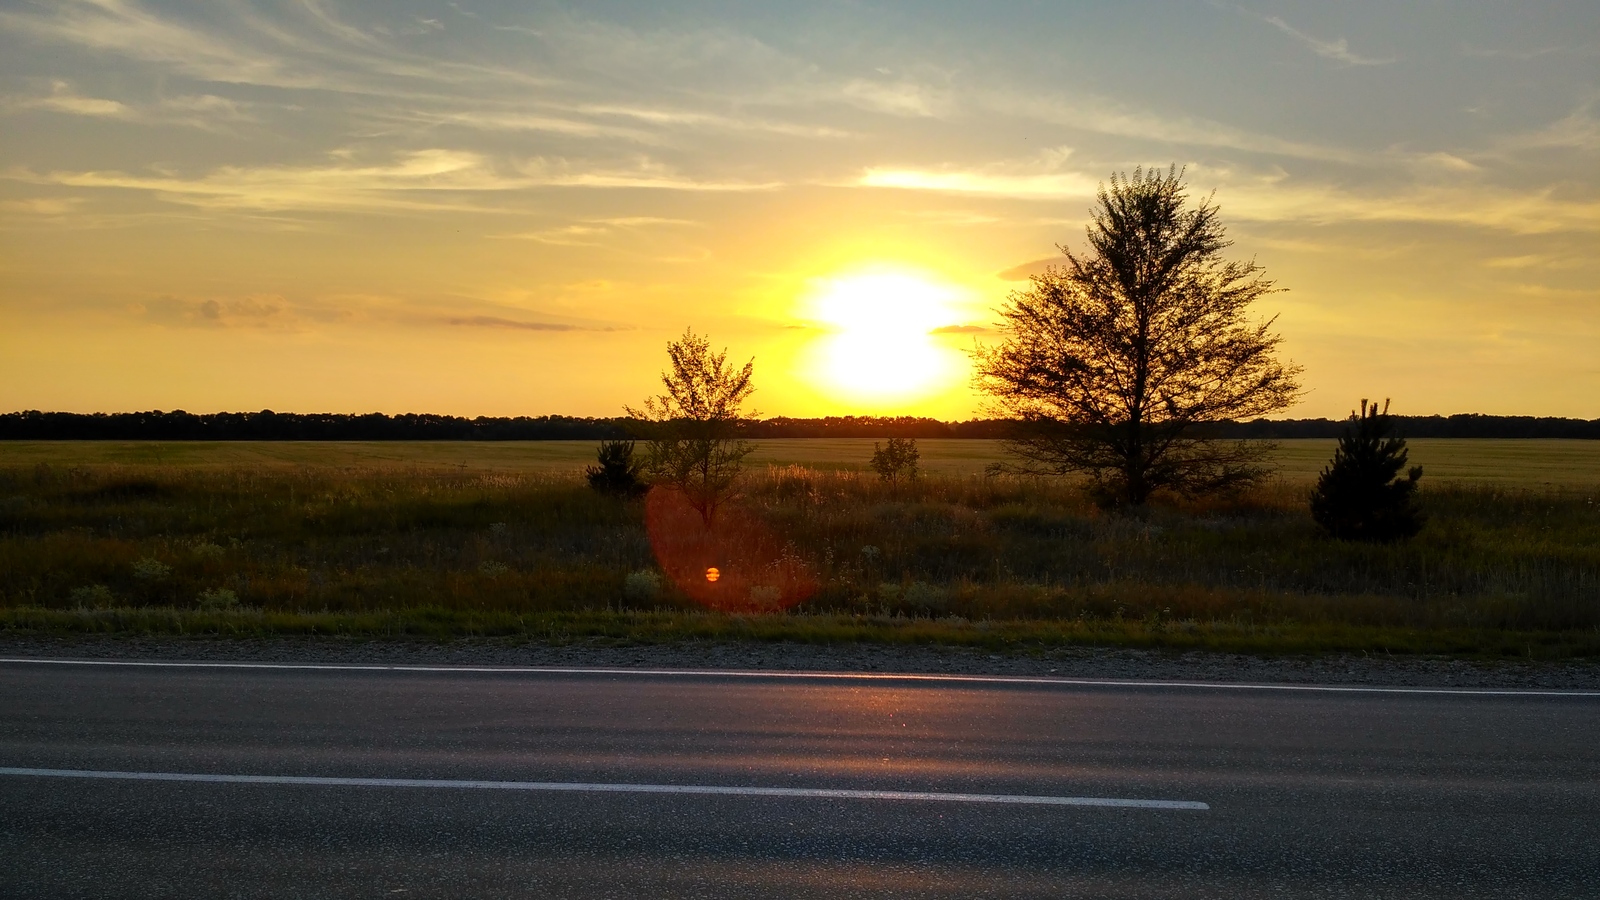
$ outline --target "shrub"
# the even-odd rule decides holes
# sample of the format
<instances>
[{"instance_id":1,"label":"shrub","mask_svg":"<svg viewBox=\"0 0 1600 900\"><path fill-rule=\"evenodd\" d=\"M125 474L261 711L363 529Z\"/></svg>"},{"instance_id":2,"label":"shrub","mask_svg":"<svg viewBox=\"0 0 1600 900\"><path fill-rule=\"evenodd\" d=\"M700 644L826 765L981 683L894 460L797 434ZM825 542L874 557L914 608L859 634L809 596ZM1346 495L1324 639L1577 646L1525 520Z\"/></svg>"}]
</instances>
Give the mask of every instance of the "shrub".
<instances>
[{"instance_id":1,"label":"shrub","mask_svg":"<svg viewBox=\"0 0 1600 900\"><path fill-rule=\"evenodd\" d=\"M944 611L949 606L949 592L944 588L921 581L915 581L904 590L904 603L916 612L929 613Z\"/></svg>"},{"instance_id":2,"label":"shrub","mask_svg":"<svg viewBox=\"0 0 1600 900\"><path fill-rule=\"evenodd\" d=\"M655 571L641 570L629 574L626 578L624 584L624 597L631 602L645 603L652 602L659 598L662 590L661 578Z\"/></svg>"},{"instance_id":3,"label":"shrub","mask_svg":"<svg viewBox=\"0 0 1600 900\"><path fill-rule=\"evenodd\" d=\"M597 452L597 465L588 467L585 471L589 486L602 493L628 497L641 496L649 486L640 478L644 463L635 458L635 442L626 440L602 441Z\"/></svg>"},{"instance_id":4,"label":"shrub","mask_svg":"<svg viewBox=\"0 0 1600 900\"><path fill-rule=\"evenodd\" d=\"M171 567L152 557L143 557L133 563L132 572L135 577L144 580L154 581L162 579L171 573Z\"/></svg>"},{"instance_id":5,"label":"shrub","mask_svg":"<svg viewBox=\"0 0 1600 900\"><path fill-rule=\"evenodd\" d=\"M1390 436L1393 425L1386 402L1383 410L1363 399L1360 414L1353 414L1330 465L1323 470L1310 499L1311 513L1317 524L1338 539L1389 543L1416 535L1426 520L1416 503L1415 492L1423 471L1420 466L1411 467L1404 478L1398 476L1409 460L1405 439Z\"/></svg>"},{"instance_id":6,"label":"shrub","mask_svg":"<svg viewBox=\"0 0 1600 900\"><path fill-rule=\"evenodd\" d=\"M233 590L225 588L203 590L197 597L197 605L201 610L210 611L222 611L236 608L239 604L239 598Z\"/></svg>"},{"instance_id":7,"label":"shrub","mask_svg":"<svg viewBox=\"0 0 1600 900\"><path fill-rule=\"evenodd\" d=\"M115 604L115 596L105 585L94 584L76 588L71 591L69 598L76 605L82 607L109 607Z\"/></svg>"},{"instance_id":8,"label":"shrub","mask_svg":"<svg viewBox=\"0 0 1600 900\"><path fill-rule=\"evenodd\" d=\"M890 438L885 446L874 443L874 452L870 464L871 468L878 473L880 479L894 483L902 479L913 480L918 475L920 454L915 439Z\"/></svg>"}]
</instances>

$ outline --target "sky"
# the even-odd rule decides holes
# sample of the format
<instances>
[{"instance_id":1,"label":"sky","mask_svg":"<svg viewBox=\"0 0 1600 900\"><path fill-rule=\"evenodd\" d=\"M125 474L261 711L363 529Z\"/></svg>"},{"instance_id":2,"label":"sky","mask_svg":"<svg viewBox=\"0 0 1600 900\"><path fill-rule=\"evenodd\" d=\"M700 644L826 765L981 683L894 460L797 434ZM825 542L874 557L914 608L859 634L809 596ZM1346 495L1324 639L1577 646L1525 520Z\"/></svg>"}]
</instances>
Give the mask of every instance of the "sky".
<instances>
[{"instance_id":1,"label":"sky","mask_svg":"<svg viewBox=\"0 0 1600 900\"><path fill-rule=\"evenodd\" d=\"M970 349L996 338L994 308L1066 247L1080 248L1097 186L1133 166L1182 167L1195 198L1212 197L1239 258L1254 258L1283 290L1257 304L1283 336L1282 354L1304 367L1305 397L1285 416L1344 416L1362 397L1391 397L1401 412L1600 416L1600 6L1573 2L1294 2L678 3L337 0L0 0L0 409L103 411L149 409L615 415L655 391L666 343L690 327L754 366L760 415L899 414L965 418L983 411L970 383Z\"/></svg>"}]
</instances>

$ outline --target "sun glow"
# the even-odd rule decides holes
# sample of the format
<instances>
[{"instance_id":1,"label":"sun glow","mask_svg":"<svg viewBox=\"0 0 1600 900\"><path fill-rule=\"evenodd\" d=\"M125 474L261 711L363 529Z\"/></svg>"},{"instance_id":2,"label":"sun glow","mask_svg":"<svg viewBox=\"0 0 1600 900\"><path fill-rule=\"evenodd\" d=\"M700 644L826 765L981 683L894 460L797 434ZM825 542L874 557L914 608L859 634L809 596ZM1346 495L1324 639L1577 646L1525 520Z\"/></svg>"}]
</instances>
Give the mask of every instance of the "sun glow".
<instances>
[{"instance_id":1,"label":"sun glow","mask_svg":"<svg viewBox=\"0 0 1600 900\"><path fill-rule=\"evenodd\" d=\"M827 395L846 401L871 405L898 403L924 398L962 383L968 363L962 354L939 340L932 331L961 321L957 306L962 294L959 289L918 274L894 270L870 270L819 280L804 313L830 333L813 343L803 361L805 378Z\"/></svg>"}]
</instances>

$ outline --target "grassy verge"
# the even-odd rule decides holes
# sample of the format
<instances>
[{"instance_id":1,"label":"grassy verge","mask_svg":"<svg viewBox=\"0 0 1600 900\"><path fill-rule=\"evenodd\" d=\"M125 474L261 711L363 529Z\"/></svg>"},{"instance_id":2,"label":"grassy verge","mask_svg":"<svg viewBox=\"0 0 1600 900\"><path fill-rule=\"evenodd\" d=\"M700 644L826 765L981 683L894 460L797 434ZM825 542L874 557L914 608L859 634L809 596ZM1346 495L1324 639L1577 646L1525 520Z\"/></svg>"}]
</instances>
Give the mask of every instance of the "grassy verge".
<instances>
[{"instance_id":1,"label":"grassy verge","mask_svg":"<svg viewBox=\"0 0 1600 900\"><path fill-rule=\"evenodd\" d=\"M783 640L817 642L938 643L987 647L1119 646L1271 653L1416 653L1549 659L1600 655L1600 495L1592 489L1424 484L1429 525L1417 539L1397 546L1351 545L1327 539L1309 521L1304 485L1285 481L1225 501L1167 501L1133 515L1098 511L1070 484L972 476L937 476L894 487L860 473L774 467L749 478L731 542L694 566L720 565L737 609L795 602L786 613L738 616L700 609L653 548L642 504L595 495L573 476L432 469L294 467L140 468L0 467L0 634L343 635L362 638L488 636L547 641Z\"/></svg>"},{"instance_id":2,"label":"grassy verge","mask_svg":"<svg viewBox=\"0 0 1600 900\"><path fill-rule=\"evenodd\" d=\"M58 609L27 607L0 610L0 635L65 637L101 635L230 638L332 637L370 640L492 638L558 644L579 642L617 646L691 642L791 642L817 644L941 645L1018 653L1040 652L1065 647L1099 647L1278 655L1331 654L1416 655L1549 661L1600 658L1600 632L1487 629L1427 629L1285 622L1265 627L1236 622L1183 622L1135 620L968 620L952 617L938 619L880 615L810 614L734 615L692 611L598 611L528 614L428 609L360 613L235 611L213 612L174 608Z\"/></svg>"}]
</instances>

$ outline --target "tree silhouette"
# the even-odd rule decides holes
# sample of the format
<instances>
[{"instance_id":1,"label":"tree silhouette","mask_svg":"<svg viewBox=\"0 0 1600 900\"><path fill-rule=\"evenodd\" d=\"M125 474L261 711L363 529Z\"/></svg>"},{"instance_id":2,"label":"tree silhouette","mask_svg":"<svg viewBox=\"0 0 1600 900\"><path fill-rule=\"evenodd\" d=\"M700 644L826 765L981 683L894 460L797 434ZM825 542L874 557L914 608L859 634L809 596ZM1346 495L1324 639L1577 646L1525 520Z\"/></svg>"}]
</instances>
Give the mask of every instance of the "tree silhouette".
<instances>
[{"instance_id":1,"label":"tree silhouette","mask_svg":"<svg viewBox=\"0 0 1600 900\"><path fill-rule=\"evenodd\" d=\"M878 473L880 479L896 484L903 477L908 480L914 480L919 473L920 452L916 440L891 437L888 441L886 447L875 442L873 455L870 462L871 468Z\"/></svg>"},{"instance_id":2,"label":"tree silhouette","mask_svg":"<svg viewBox=\"0 0 1600 900\"><path fill-rule=\"evenodd\" d=\"M752 392L753 359L737 370L726 363L726 352L711 353L708 340L687 329L681 339L667 343L670 368L660 376L667 392L646 400L643 409L626 408L648 441L646 467L654 482L679 491L708 527L712 524L718 507L732 497L745 459L756 447L738 436L746 415L740 407Z\"/></svg>"},{"instance_id":3,"label":"tree silhouette","mask_svg":"<svg viewBox=\"0 0 1600 900\"><path fill-rule=\"evenodd\" d=\"M1335 538L1388 543L1415 535L1426 521L1416 502L1416 489L1424 470L1419 466L1410 467L1403 479L1399 476L1409 462L1405 439L1391 436L1394 421L1388 414L1388 400L1380 413L1376 404L1362 399L1360 414L1353 413L1330 465L1324 468L1310 499L1312 518Z\"/></svg>"},{"instance_id":4,"label":"tree silhouette","mask_svg":"<svg viewBox=\"0 0 1600 900\"><path fill-rule=\"evenodd\" d=\"M977 349L977 385L991 396L990 413L1022 422L1021 430L1004 445L1020 462L1002 468L1033 474L1087 473L1096 497L1107 505L1142 505L1157 489L1199 494L1247 485L1263 476L1268 443L1208 440L1193 427L1208 421L1254 417L1285 408L1297 398L1299 367L1275 359L1280 338L1271 332L1272 320L1253 324L1244 316L1250 303L1275 290L1254 262L1226 261L1221 254L1230 244L1209 199L1191 205L1176 167L1167 171L1135 169L1131 176L1114 175L1099 192L1082 256L1063 246L1064 263L1032 278L1031 288L1013 293L1000 311L1005 338L997 347Z\"/></svg>"},{"instance_id":5,"label":"tree silhouette","mask_svg":"<svg viewBox=\"0 0 1600 900\"><path fill-rule=\"evenodd\" d=\"M585 472L589 485L598 492L627 497L635 497L644 493L649 487L640 477L645 463L635 456L635 442L626 440L601 441L597 453L597 464L586 468Z\"/></svg>"}]
</instances>

